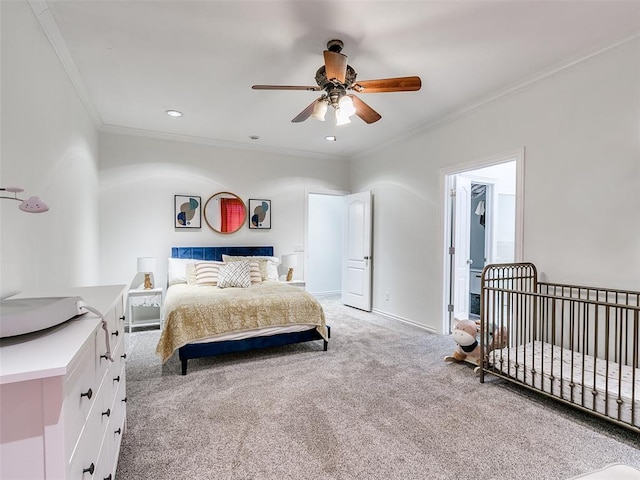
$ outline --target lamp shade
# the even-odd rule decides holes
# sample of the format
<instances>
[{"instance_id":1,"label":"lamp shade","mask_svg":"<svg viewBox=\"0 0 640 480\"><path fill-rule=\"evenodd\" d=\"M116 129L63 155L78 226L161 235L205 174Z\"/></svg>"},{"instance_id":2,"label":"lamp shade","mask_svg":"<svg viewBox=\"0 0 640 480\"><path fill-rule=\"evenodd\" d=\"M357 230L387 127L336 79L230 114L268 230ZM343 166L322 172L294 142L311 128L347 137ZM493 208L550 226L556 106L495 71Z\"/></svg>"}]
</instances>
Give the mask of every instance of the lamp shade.
<instances>
[{"instance_id":1,"label":"lamp shade","mask_svg":"<svg viewBox=\"0 0 640 480\"><path fill-rule=\"evenodd\" d=\"M155 257L138 257L137 262L137 271L140 273L151 273L155 272L157 262Z\"/></svg>"},{"instance_id":2,"label":"lamp shade","mask_svg":"<svg viewBox=\"0 0 640 480\"><path fill-rule=\"evenodd\" d=\"M321 98L316 101L314 105L313 111L311 117L321 121L325 121L325 117L327 110L327 104L325 100Z\"/></svg>"},{"instance_id":3,"label":"lamp shade","mask_svg":"<svg viewBox=\"0 0 640 480\"><path fill-rule=\"evenodd\" d=\"M297 266L297 257L298 257L296 253L292 253L294 254L288 254L282 255L282 264L284 268L292 268L296 266Z\"/></svg>"}]
</instances>

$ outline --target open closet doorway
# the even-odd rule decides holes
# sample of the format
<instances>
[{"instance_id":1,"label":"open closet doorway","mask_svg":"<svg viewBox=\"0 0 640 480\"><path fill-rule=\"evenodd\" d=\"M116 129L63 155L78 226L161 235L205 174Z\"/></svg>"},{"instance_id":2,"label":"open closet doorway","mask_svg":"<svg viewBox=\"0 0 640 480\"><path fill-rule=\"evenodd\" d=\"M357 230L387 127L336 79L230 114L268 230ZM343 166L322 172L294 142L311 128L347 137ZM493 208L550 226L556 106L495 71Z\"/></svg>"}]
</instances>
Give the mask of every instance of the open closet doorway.
<instances>
[{"instance_id":1,"label":"open closet doorway","mask_svg":"<svg viewBox=\"0 0 640 480\"><path fill-rule=\"evenodd\" d=\"M319 192L307 192L306 199L306 214L304 270L305 276L306 290L316 296L340 295L342 290L342 258L345 216L344 197L348 192L337 191Z\"/></svg>"},{"instance_id":2,"label":"open closet doorway","mask_svg":"<svg viewBox=\"0 0 640 480\"><path fill-rule=\"evenodd\" d=\"M522 260L522 236L523 174L524 148L462 166L452 168L442 173L445 195L443 212L444 222L443 309L443 332L451 332L456 319L480 319L480 281L483 268L489 264L514 262Z\"/></svg>"}]
</instances>

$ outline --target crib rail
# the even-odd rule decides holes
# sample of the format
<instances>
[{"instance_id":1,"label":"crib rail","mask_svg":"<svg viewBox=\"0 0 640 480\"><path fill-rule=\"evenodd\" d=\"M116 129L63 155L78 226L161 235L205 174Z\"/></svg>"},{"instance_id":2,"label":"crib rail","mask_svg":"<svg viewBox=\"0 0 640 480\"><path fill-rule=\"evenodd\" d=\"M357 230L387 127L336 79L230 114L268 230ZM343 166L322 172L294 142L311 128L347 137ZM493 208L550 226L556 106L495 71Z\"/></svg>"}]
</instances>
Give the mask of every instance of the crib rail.
<instances>
[{"instance_id":1,"label":"crib rail","mask_svg":"<svg viewBox=\"0 0 640 480\"><path fill-rule=\"evenodd\" d=\"M480 379L483 383L486 372L517 383L633 429L640 430L640 292L542 282L538 282L536 266L530 263L490 265L483 270L481 286L481 323L480 334L481 354Z\"/></svg>"}]
</instances>

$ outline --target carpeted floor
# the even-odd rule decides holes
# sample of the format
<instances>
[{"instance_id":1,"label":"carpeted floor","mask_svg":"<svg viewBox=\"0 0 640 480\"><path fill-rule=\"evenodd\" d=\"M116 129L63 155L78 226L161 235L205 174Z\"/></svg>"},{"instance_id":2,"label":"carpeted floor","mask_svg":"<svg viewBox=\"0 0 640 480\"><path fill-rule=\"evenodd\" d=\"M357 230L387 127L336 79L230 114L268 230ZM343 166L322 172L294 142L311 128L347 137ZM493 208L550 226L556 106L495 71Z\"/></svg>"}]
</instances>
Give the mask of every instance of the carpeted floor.
<instances>
[{"instance_id":1,"label":"carpeted floor","mask_svg":"<svg viewBox=\"0 0 640 480\"><path fill-rule=\"evenodd\" d=\"M318 342L190 361L188 376L182 376L176 354L163 366L154 352L159 330L135 332L127 335L127 430L124 436L117 474L118 480L280 479L385 479L565 479L618 462L640 467L640 438L632 432L493 378L481 385L469 365L445 364L442 360L455 346L449 337L433 335L412 326L343 306L334 298L321 300L333 334L327 353Z\"/></svg>"}]
</instances>

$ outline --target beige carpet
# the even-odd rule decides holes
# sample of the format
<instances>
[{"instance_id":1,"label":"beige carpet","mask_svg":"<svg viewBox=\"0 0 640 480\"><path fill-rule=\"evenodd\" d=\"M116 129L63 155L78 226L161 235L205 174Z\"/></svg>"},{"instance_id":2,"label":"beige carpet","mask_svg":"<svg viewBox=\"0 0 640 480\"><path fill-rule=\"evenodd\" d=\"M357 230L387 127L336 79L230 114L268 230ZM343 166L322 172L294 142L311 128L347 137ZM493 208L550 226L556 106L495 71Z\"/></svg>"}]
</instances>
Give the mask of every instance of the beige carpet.
<instances>
[{"instance_id":1,"label":"beige carpet","mask_svg":"<svg viewBox=\"0 0 640 480\"><path fill-rule=\"evenodd\" d=\"M441 359L454 348L451 338L429 334L421 329L343 306L335 298L321 301L333 332L328 352L323 352L321 342L317 342L191 361L187 377L180 376L180 364L175 356L163 367L154 352L159 331L138 331L127 336L128 429L124 436L117 479L257 479L328 479L402 479L565 479L599 469L613 463L624 463L640 469L640 441L638 435L492 378L481 385L468 365L446 364Z\"/></svg>"}]
</instances>

